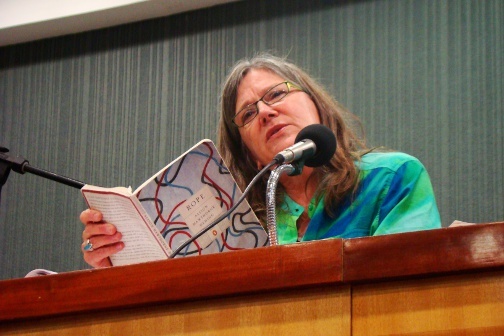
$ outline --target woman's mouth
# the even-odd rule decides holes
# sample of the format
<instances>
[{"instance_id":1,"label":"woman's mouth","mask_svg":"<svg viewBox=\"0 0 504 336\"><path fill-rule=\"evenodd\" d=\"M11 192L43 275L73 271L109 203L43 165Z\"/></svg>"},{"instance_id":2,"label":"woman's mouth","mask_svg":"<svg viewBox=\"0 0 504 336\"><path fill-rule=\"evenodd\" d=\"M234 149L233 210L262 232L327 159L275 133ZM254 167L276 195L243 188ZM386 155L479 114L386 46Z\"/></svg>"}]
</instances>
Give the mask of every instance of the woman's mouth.
<instances>
[{"instance_id":1,"label":"woman's mouth","mask_svg":"<svg viewBox=\"0 0 504 336\"><path fill-rule=\"evenodd\" d=\"M278 133L284 128L288 125L283 124L281 125L276 125L270 128L267 132L266 136L266 140L268 141Z\"/></svg>"}]
</instances>

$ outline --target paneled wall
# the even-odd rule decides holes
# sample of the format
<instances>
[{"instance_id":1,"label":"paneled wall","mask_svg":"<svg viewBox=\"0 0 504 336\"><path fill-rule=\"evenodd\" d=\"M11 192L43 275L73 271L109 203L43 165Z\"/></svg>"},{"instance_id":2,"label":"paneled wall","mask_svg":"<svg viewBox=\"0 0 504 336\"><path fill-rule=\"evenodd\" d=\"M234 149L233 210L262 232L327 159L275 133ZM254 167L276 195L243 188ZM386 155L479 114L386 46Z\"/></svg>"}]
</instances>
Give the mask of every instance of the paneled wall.
<instances>
[{"instance_id":1,"label":"paneled wall","mask_svg":"<svg viewBox=\"0 0 504 336\"><path fill-rule=\"evenodd\" d=\"M71 177L88 183L106 186L136 186L203 137L216 140L219 88L229 67L240 58L262 51L286 55L320 80L345 105L362 119L370 145L382 145L415 155L423 162L431 175L444 226L456 219L472 222L504 220L504 102L503 62L504 58L504 3L499 0L473 1L438 0L340 1L269 0L238 2L179 15L74 35L0 48L0 144L30 161L31 165ZM21 277L34 268L46 268L60 272L86 268L80 252L82 226L77 216L86 207L79 191L33 175L12 173L2 190L0 209L0 279Z\"/></svg>"}]
</instances>

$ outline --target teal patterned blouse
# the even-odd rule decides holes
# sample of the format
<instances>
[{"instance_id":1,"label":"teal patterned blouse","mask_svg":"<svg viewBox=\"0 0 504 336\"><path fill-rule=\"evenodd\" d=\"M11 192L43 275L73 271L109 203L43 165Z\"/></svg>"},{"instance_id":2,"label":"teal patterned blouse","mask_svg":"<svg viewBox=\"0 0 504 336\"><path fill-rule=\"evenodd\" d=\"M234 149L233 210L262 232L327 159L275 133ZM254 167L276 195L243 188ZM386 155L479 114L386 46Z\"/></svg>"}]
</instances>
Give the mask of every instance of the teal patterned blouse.
<instances>
[{"instance_id":1,"label":"teal patterned blouse","mask_svg":"<svg viewBox=\"0 0 504 336\"><path fill-rule=\"evenodd\" d=\"M346 197L333 212L335 216L331 217L324 211L323 197L317 200L314 196L309 205L308 212L310 222L301 241L308 241L329 238L348 238L379 235L440 228L441 224L439 214L430 180L426 170L419 160L407 154L395 152L388 153L369 153L363 156L356 164L360 171L360 183L356 192ZM286 244L298 241L296 222L305 209L286 195L285 199L277 210L277 234L279 244Z\"/></svg>"}]
</instances>

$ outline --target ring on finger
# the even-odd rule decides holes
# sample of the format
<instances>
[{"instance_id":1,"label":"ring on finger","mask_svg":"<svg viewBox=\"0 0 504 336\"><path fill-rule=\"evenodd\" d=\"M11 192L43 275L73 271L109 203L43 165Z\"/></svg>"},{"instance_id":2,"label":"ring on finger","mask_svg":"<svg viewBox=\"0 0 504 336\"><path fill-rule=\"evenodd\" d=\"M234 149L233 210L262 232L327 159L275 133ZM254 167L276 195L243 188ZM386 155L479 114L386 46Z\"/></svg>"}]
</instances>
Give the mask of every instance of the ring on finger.
<instances>
[{"instance_id":1,"label":"ring on finger","mask_svg":"<svg viewBox=\"0 0 504 336\"><path fill-rule=\"evenodd\" d=\"M87 239L85 243L87 245L84 245L83 250L89 252L91 252L95 249L93 249L93 245L90 241L90 239Z\"/></svg>"}]
</instances>

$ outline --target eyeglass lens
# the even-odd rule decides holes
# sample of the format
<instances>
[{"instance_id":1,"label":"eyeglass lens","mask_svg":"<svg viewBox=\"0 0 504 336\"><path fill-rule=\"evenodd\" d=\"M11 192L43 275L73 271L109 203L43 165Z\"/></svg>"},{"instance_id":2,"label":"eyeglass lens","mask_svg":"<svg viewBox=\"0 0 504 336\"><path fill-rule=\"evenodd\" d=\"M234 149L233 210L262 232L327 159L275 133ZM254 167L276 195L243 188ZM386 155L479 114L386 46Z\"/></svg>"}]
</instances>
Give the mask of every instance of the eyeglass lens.
<instances>
[{"instance_id":1,"label":"eyeglass lens","mask_svg":"<svg viewBox=\"0 0 504 336\"><path fill-rule=\"evenodd\" d=\"M261 101L268 105L271 105L276 103L283 99L289 92L289 87L286 82L282 82L268 90L263 96L263 97L256 102L248 105L236 114L234 118L234 123L239 127L241 127L252 121L258 113L258 103Z\"/></svg>"}]
</instances>

